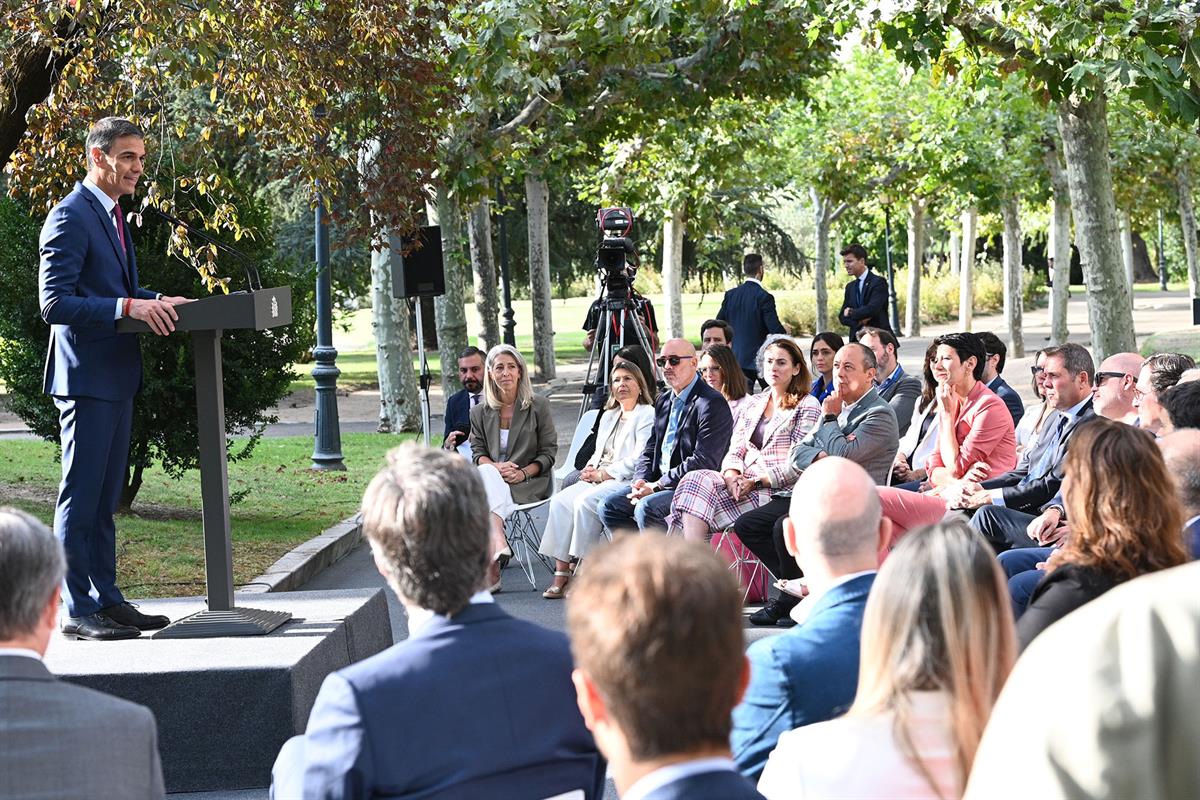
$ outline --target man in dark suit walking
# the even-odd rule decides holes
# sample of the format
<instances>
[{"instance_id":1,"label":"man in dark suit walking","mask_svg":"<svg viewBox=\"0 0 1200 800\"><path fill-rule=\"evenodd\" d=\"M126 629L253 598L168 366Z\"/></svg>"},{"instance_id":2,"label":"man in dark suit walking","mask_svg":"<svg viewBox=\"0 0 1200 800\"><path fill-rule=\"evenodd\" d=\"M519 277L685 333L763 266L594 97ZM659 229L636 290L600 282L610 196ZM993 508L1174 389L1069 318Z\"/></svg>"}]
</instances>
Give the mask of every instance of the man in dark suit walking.
<instances>
[{"instance_id":1,"label":"man in dark suit walking","mask_svg":"<svg viewBox=\"0 0 1200 800\"><path fill-rule=\"evenodd\" d=\"M459 355L457 362L459 378L463 388L449 397L446 402L445 415L445 427L443 448L447 450L456 450L467 458L471 458L470 446L467 441L470 429L469 414L471 408L483 401L483 388L485 353L477 347L469 346Z\"/></svg>"},{"instance_id":2,"label":"man in dark suit walking","mask_svg":"<svg viewBox=\"0 0 1200 800\"><path fill-rule=\"evenodd\" d=\"M781 334L786 332L779 320L773 295L766 291L761 282L764 274L763 258L757 254L746 254L743 260L744 281L740 286L726 292L715 319L730 323L736 336L731 346L740 366L746 375L749 386L753 387L758 378L757 352L769 334Z\"/></svg>"},{"instance_id":3,"label":"man in dark suit walking","mask_svg":"<svg viewBox=\"0 0 1200 800\"><path fill-rule=\"evenodd\" d=\"M856 341L860 328L872 327L891 331L891 326L887 315L888 285L886 279L873 273L866 263L867 251L858 243L850 245L840 252L844 267L853 280L845 286L842 308L838 318L849 330L849 341Z\"/></svg>"},{"instance_id":4,"label":"man in dark suit walking","mask_svg":"<svg viewBox=\"0 0 1200 800\"><path fill-rule=\"evenodd\" d=\"M133 243L117 200L135 190L146 157L142 131L128 120L109 117L96 122L86 140L88 175L49 213L40 235L39 299L42 318L51 325L43 391L52 396L60 416L62 475L53 528L63 543L67 561L67 619L62 632L72 638L103 640L130 638L168 624L166 616L147 616L126 602L116 584L115 510L124 484L132 422L133 399L143 380L137 335L116 332L115 321L125 316L146 322L155 334L165 335L174 330L175 305L189 301L183 297L164 297L139 286Z\"/></svg>"},{"instance_id":5,"label":"man in dark suit walking","mask_svg":"<svg viewBox=\"0 0 1200 800\"><path fill-rule=\"evenodd\" d=\"M549 797L580 791L585 800L602 798L606 766L574 702L571 653L565 636L504 613L484 588L489 550L488 507L483 485L474 466L454 454L408 442L388 453L388 465L370 482L363 499L363 524L377 567L407 610L409 638L376 655L327 676L313 707L304 735L287 740L273 768L272 796L281 800L300 798L442 797L476 798Z\"/></svg>"},{"instance_id":6,"label":"man in dark suit walking","mask_svg":"<svg viewBox=\"0 0 1200 800\"><path fill-rule=\"evenodd\" d=\"M10 508L0 508L0 797L54 800L161 800L164 790L155 718L148 708L55 678L42 662L57 621L65 562L61 545L44 525L26 513Z\"/></svg>"},{"instance_id":7,"label":"man in dark suit walking","mask_svg":"<svg viewBox=\"0 0 1200 800\"><path fill-rule=\"evenodd\" d=\"M729 572L702 544L652 535L622 538L595 551L573 589L566 613L576 667L573 677L578 705L602 752L608 756L618 795L625 800L761 800L761 796L737 771L730 752L731 713L751 677L743 648L741 593ZM543 797L527 791L523 797Z\"/></svg>"}]
</instances>

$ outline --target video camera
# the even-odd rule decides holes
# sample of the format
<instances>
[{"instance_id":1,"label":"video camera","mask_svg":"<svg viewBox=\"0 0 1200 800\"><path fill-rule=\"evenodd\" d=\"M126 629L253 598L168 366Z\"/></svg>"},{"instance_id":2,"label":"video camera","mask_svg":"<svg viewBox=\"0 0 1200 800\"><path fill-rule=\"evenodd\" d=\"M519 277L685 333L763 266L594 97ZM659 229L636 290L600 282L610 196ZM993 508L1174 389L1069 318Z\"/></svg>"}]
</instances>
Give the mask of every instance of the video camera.
<instances>
[{"instance_id":1,"label":"video camera","mask_svg":"<svg viewBox=\"0 0 1200 800\"><path fill-rule=\"evenodd\" d=\"M597 214L597 224L602 237L597 249L596 265L608 299L613 300L626 300L629 296L632 282L640 260L638 252L631 236L634 220L632 209L625 207L600 208Z\"/></svg>"}]
</instances>

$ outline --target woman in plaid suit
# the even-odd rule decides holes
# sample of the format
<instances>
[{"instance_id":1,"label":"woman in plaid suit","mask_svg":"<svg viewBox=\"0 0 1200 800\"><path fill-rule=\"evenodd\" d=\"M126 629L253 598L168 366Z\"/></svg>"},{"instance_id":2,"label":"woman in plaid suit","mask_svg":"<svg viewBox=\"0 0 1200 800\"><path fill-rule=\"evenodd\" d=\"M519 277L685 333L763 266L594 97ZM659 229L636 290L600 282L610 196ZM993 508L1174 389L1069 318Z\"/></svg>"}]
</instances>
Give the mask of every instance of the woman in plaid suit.
<instances>
[{"instance_id":1,"label":"woman in plaid suit","mask_svg":"<svg viewBox=\"0 0 1200 800\"><path fill-rule=\"evenodd\" d=\"M727 527L740 515L766 503L773 492L790 488L800 474L788 461L789 452L820 420L820 403L809 394L811 378L800 347L790 338L780 338L768 346L763 356L763 376L770 388L750 399L738 415L728 451L719 471L703 470L686 473L675 492L669 524L672 531L682 531L685 538L703 541L714 531Z\"/></svg>"}]
</instances>

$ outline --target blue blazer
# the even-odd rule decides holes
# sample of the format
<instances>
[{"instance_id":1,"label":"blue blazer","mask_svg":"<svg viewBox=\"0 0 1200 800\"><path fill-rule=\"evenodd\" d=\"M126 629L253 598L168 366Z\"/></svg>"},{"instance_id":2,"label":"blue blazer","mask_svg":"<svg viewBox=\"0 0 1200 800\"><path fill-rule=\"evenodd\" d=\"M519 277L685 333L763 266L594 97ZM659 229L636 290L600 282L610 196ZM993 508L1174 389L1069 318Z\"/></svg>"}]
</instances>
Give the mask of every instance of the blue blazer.
<instances>
[{"instance_id":1,"label":"blue blazer","mask_svg":"<svg viewBox=\"0 0 1200 800\"><path fill-rule=\"evenodd\" d=\"M1017 391L1012 388L1002 377L997 376L994 386L989 386L989 388L1002 399L1009 411L1015 426L1025 413L1024 403Z\"/></svg>"},{"instance_id":2,"label":"blue blazer","mask_svg":"<svg viewBox=\"0 0 1200 800\"><path fill-rule=\"evenodd\" d=\"M659 486L664 489L674 488L683 475L693 470L718 470L728 450L733 430L733 420L728 401L701 379L696 381L685 403L683 414L680 420L673 452L665 474L661 463L661 447L666 435L673 395L669 390L660 394L655 404L654 431L643 452L633 476L648 481L661 480Z\"/></svg>"},{"instance_id":3,"label":"blue blazer","mask_svg":"<svg viewBox=\"0 0 1200 800\"><path fill-rule=\"evenodd\" d=\"M739 364L744 369L757 370L756 354L768 334L781 334L786 332L777 316L775 298L757 282L748 280L737 287L726 292L716 318L729 323L734 329L732 348Z\"/></svg>"},{"instance_id":4,"label":"blue blazer","mask_svg":"<svg viewBox=\"0 0 1200 800\"><path fill-rule=\"evenodd\" d=\"M780 735L797 727L831 719L844 713L853 700L857 687L862 619L868 594L875 578L874 572L841 584L819 598L804 622L782 634L757 641L746 651L751 667L751 678L742 702L734 709L731 742L734 759L743 775L757 782Z\"/></svg>"},{"instance_id":5,"label":"blue blazer","mask_svg":"<svg viewBox=\"0 0 1200 800\"><path fill-rule=\"evenodd\" d=\"M886 279L872 271L868 271L864 286L864 296L861 303L858 302L857 278L845 285L843 304L839 310L838 319L849 328L849 341L856 341L858 332L861 327L874 327L891 331L891 326L887 314L888 296L888 284ZM852 310L848 316L842 312L847 308Z\"/></svg>"},{"instance_id":6,"label":"blue blazer","mask_svg":"<svg viewBox=\"0 0 1200 800\"><path fill-rule=\"evenodd\" d=\"M688 776L660 787L645 795L645 800L766 800L747 779L736 773L725 770L717 770Z\"/></svg>"},{"instance_id":7,"label":"blue blazer","mask_svg":"<svg viewBox=\"0 0 1200 800\"><path fill-rule=\"evenodd\" d=\"M282 800L322 798L545 797L581 788L589 800L603 798L605 765L578 711L571 676L573 663L565 635L507 615L498 605L472 603L450 619L436 617L413 636L376 655L328 676L314 704L305 734L288 741L277 758L273 772L272 796Z\"/></svg>"},{"instance_id":8,"label":"blue blazer","mask_svg":"<svg viewBox=\"0 0 1200 800\"><path fill-rule=\"evenodd\" d=\"M40 234L39 303L42 317L51 327L44 377L44 392L57 396L90 397L114 402L131 399L140 388L142 376L140 351L136 334L115 332L116 301L121 298L153 299L157 294L139 287L134 248L127 228L126 247L122 249L114 226L99 200L79 182L72 192L50 212Z\"/></svg>"},{"instance_id":9,"label":"blue blazer","mask_svg":"<svg viewBox=\"0 0 1200 800\"><path fill-rule=\"evenodd\" d=\"M469 436L470 428L469 416L470 406L470 394L466 389L462 389L450 396L446 403L444 416L445 420L443 443L452 431L459 430L466 430Z\"/></svg>"}]
</instances>

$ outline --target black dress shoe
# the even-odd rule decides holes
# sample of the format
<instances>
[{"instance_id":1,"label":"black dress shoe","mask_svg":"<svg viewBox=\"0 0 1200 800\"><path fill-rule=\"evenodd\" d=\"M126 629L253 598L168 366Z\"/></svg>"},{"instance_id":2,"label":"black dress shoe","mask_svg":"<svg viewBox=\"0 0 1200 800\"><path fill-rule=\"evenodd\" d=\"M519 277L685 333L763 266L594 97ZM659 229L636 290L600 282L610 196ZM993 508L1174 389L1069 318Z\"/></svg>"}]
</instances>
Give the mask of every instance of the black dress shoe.
<instances>
[{"instance_id":1,"label":"black dress shoe","mask_svg":"<svg viewBox=\"0 0 1200 800\"><path fill-rule=\"evenodd\" d=\"M790 612L798 602L794 598L781 596L772 599L761 609L749 615L750 623L757 626L775 626L782 620L790 620Z\"/></svg>"},{"instance_id":2,"label":"black dress shoe","mask_svg":"<svg viewBox=\"0 0 1200 800\"><path fill-rule=\"evenodd\" d=\"M170 624L169 617L162 615L145 615L131 604L126 602L100 610L98 614L119 625L131 627L144 631L161 629Z\"/></svg>"},{"instance_id":3,"label":"black dress shoe","mask_svg":"<svg viewBox=\"0 0 1200 800\"><path fill-rule=\"evenodd\" d=\"M139 637L141 633L139 629L117 623L101 614L98 613L81 617L70 617L62 626L61 632L67 639L102 641L125 640Z\"/></svg>"}]
</instances>

